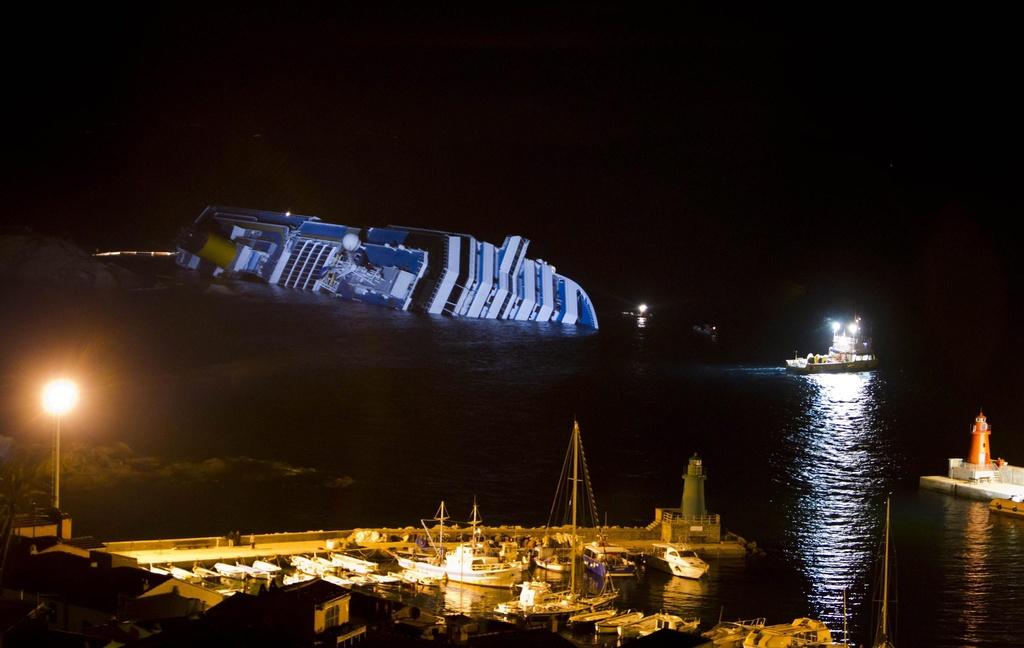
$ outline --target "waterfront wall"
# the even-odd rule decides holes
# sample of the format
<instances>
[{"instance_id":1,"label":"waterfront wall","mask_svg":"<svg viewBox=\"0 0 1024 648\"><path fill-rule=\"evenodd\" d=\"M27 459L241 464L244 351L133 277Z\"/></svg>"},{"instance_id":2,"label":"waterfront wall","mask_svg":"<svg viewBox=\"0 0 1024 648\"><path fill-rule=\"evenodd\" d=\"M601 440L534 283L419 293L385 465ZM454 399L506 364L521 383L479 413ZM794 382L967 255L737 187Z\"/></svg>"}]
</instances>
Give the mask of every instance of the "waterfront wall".
<instances>
[{"instance_id":1,"label":"waterfront wall","mask_svg":"<svg viewBox=\"0 0 1024 648\"><path fill-rule=\"evenodd\" d=\"M413 536L424 533L422 527L409 527L400 528L368 528L341 530L326 530L265 534L241 534L237 545L242 546L254 543L259 546L304 542L322 542L329 547L334 540L340 548L348 541L380 543L393 542L408 542ZM234 546L233 540L225 536L119 541L105 543L109 552L165 551L179 549L192 549ZM481 526L480 531L485 537L502 536L539 539L548 536L571 533L571 527L553 527ZM608 541L621 542L660 539L660 526L653 529L645 527L609 527L602 530ZM577 528L577 534L587 542L596 539L599 530L591 528ZM469 533L469 527L445 527L446 538L456 541L456 534Z\"/></svg>"},{"instance_id":2,"label":"waterfront wall","mask_svg":"<svg viewBox=\"0 0 1024 648\"><path fill-rule=\"evenodd\" d=\"M998 470L998 480L1003 483L1018 485L1024 486L1024 467L1013 466L1009 465L1005 465Z\"/></svg>"}]
</instances>

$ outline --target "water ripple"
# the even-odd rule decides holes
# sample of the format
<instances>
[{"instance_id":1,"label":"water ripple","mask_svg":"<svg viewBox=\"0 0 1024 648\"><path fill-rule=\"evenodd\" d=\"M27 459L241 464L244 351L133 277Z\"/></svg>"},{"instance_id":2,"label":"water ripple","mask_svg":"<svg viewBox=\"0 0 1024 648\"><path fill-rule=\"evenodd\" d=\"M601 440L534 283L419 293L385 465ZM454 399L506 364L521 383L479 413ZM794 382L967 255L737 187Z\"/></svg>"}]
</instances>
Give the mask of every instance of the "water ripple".
<instances>
[{"instance_id":1,"label":"water ripple","mask_svg":"<svg viewBox=\"0 0 1024 648\"><path fill-rule=\"evenodd\" d=\"M881 380L874 371L869 373L812 375L798 378L801 398L796 401L799 411L789 412L788 423L770 456L776 482L793 496L783 505L786 518L784 552L805 576L809 613L819 617L832 628L843 628L844 616L856 619L867 598L868 582L881 529L881 510L893 469L891 442L885 432L878 401ZM852 634L863 633L853 621L850 626ZM844 614L844 592L848 598L849 614Z\"/></svg>"}]
</instances>

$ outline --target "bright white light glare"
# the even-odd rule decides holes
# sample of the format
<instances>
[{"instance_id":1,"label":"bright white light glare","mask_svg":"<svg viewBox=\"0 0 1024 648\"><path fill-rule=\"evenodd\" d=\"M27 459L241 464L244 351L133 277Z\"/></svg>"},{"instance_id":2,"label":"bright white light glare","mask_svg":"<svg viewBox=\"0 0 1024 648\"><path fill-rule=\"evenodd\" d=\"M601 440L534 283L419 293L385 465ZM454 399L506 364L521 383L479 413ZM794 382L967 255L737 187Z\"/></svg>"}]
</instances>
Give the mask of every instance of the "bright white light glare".
<instances>
[{"instance_id":1,"label":"bright white light glare","mask_svg":"<svg viewBox=\"0 0 1024 648\"><path fill-rule=\"evenodd\" d=\"M49 382L43 389L42 400L44 410L52 415L61 416L73 409L78 402L79 392L77 385L72 381L65 379L60 379Z\"/></svg>"},{"instance_id":2,"label":"bright white light glare","mask_svg":"<svg viewBox=\"0 0 1024 648\"><path fill-rule=\"evenodd\" d=\"M641 304L638 306L638 310L641 315L645 313L648 309L648 306L645 304Z\"/></svg>"},{"instance_id":3,"label":"bright white light glare","mask_svg":"<svg viewBox=\"0 0 1024 648\"><path fill-rule=\"evenodd\" d=\"M837 332L841 329L841 324L838 322L833 322L832 325L833 332Z\"/></svg>"},{"instance_id":4,"label":"bright white light glare","mask_svg":"<svg viewBox=\"0 0 1024 648\"><path fill-rule=\"evenodd\" d=\"M852 335L854 335L857 333L859 326L855 323L850 323L847 328L848 332Z\"/></svg>"}]
</instances>

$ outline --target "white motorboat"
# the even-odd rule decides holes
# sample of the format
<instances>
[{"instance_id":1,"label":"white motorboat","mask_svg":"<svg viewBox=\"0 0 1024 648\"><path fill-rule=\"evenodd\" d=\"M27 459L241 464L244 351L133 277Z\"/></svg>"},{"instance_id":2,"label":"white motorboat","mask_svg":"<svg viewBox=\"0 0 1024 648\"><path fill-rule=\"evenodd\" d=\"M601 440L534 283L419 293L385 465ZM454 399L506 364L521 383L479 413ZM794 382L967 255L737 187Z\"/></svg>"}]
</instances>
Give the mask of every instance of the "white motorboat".
<instances>
[{"instance_id":1,"label":"white motorboat","mask_svg":"<svg viewBox=\"0 0 1024 648\"><path fill-rule=\"evenodd\" d=\"M206 568L201 566L197 565L193 567L193 573L201 578L219 578L220 574L217 572Z\"/></svg>"},{"instance_id":2,"label":"white motorboat","mask_svg":"<svg viewBox=\"0 0 1024 648\"><path fill-rule=\"evenodd\" d=\"M644 561L646 566L683 578L698 579L704 576L709 570L708 564L704 561L692 550L682 544L664 543L653 543L650 552L644 554Z\"/></svg>"},{"instance_id":3,"label":"white motorboat","mask_svg":"<svg viewBox=\"0 0 1024 648\"><path fill-rule=\"evenodd\" d=\"M534 564L537 568L549 571L561 573L570 571L572 556L555 552L545 556L538 556L533 559Z\"/></svg>"},{"instance_id":4,"label":"white motorboat","mask_svg":"<svg viewBox=\"0 0 1024 648\"><path fill-rule=\"evenodd\" d=\"M188 581L192 581L196 579L196 573L171 565L167 568L171 576L179 580Z\"/></svg>"},{"instance_id":5,"label":"white motorboat","mask_svg":"<svg viewBox=\"0 0 1024 648\"><path fill-rule=\"evenodd\" d=\"M364 574L374 573L379 567L378 563L366 560L342 553L330 553L331 564L346 571Z\"/></svg>"},{"instance_id":6,"label":"white motorboat","mask_svg":"<svg viewBox=\"0 0 1024 648\"><path fill-rule=\"evenodd\" d=\"M393 575L386 575L371 573L364 575L367 580L375 584L386 585L394 585L399 584L404 581L400 578Z\"/></svg>"},{"instance_id":7,"label":"white motorboat","mask_svg":"<svg viewBox=\"0 0 1024 648\"><path fill-rule=\"evenodd\" d=\"M257 560L254 561L252 566L253 568L264 572L273 574L281 571L281 566L265 561Z\"/></svg>"},{"instance_id":8,"label":"white motorboat","mask_svg":"<svg viewBox=\"0 0 1024 648\"><path fill-rule=\"evenodd\" d=\"M441 584L438 580L432 577L418 574L413 571L406 570L401 572L389 572L388 576L393 577L399 580L403 583L415 587L437 587Z\"/></svg>"},{"instance_id":9,"label":"white motorboat","mask_svg":"<svg viewBox=\"0 0 1024 648\"><path fill-rule=\"evenodd\" d=\"M300 572L313 576L320 576L328 571L319 563L307 557L299 555L295 555L290 558L290 562L293 567Z\"/></svg>"},{"instance_id":10,"label":"white motorboat","mask_svg":"<svg viewBox=\"0 0 1024 648\"><path fill-rule=\"evenodd\" d=\"M236 562L236 567L243 572L246 577L253 578L269 579L273 577L271 573L251 566Z\"/></svg>"},{"instance_id":11,"label":"white motorboat","mask_svg":"<svg viewBox=\"0 0 1024 648\"><path fill-rule=\"evenodd\" d=\"M678 616L662 612L646 616L636 622L626 625L622 625L617 628L620 637L632 637L645 636L662 629L667 629L680 632L691 632L697 629L700 622L699 618L686 620Z\"/></svg>"},{"instance_id":12,"label":"white motorboat","mask_svg":"<svg viewBox=\"0 0 1024 648\"><path fill-rule=\"evenodd\" d=\"M240 579L244 579L246 575L245 571L234 565L230 565L222 562L218 562L213 565L214 571L220 576L229 578Z\"/></svg>"},{"instance_id":13,"label":"white motorboat","mask_svg":"<svg viewBox=\"0 0 1024 648\"><path fill-rule=\"evenodd\" d=\"M148 569L151 573L167 576L171 574L168 570L150 565Z\"/></svg>"},{"instance_id":14,"label":"white motorboat","mask_svg":"<svg viewBox=\"0 0 1024 648\"><path fill-rule=\"evenodd\" d=\"M289 585L309 581L317 578L317 576L301 572L288 575L285 575L282 580L283 585Z\"/></svg>"},{"instance_id":15,"label":"white motorboat","mask_svg":"<svg viewBox=\"0 0 1024 648\"><path fill-rule=\"evenodd\" d=\"M639 611L627 611L616 616L595 623L595 632L598 634L613 634L617 633L619 627L634 623L644 618L644 613Z\"/></svg>"}]
</instances>

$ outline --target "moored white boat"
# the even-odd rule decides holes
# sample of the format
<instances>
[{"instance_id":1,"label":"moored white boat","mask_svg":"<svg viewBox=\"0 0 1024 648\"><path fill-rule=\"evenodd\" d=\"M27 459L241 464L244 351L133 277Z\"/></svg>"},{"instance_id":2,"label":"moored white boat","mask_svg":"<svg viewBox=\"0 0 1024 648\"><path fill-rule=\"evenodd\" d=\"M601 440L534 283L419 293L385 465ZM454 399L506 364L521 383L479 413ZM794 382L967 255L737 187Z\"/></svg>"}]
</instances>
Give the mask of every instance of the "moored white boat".
<instances>
[{"instance_id":1,"label":"moored white boat","mask_svg":"<svg viewBox=\"0 0 1024 648\"><path fill-rule=\"evenodd\" d=\"M762 617L754 619L720 622L709 630L702 633L701 636L710 640L715 648L740 648L746 636L755 630L764 627L766 619Z\"/></svg>"},{"instance_id":2,"label":"moored white boat","mask_svg":"<svg viewBox=\"0 0 1024 648\"><path fill-rule=\"evenodd\" d=\"M444 581L452 581L475 585L491 587L508 587L520 580L524 565L520 562L503 561L498 556L489 554L482 542L477 541L477 526L480 521L478 508L474 503L472 524L473 526L472 541L459 543L453 551L447 552L443 542L444 521L449 519L443 501L434 519L440 522L438 540L434 542L429 529L427 531L434 553L412 554L395 554L398 564L404 569L420 575ZM427 524L423 521L425 530Z\"/></svg>"},{"instance_id":3,"label":"moored white boat","mask_svg":"<svg viewBox=\"0 0 1024 648\"><path fill-rule=\"evenodd\" d=\"M667 629L680 632L691 632L697 629L700 622L699 618L685 620L679 616L666 613L657 613L645 617L633 623L619 626L617 630L620 637L630 637L645 636L662 629Z\"/></svg>"},{"instance_id":4,"label":"moored white boat","mask_svg":"<svg viewBox=\"0 0 1024 648\"><path fill-rule=\"evenodd\" d=\"M823 622L808 618L797 618L788 624L768 625L754 629L745 636L742 644L743 648L781 648L793 646L828 646L833 645L832 635L827 627Z\"/></svg>"},{"instance_id":5,"label":"moored white boat","mask_svg":"<svg viewBox=\"0 0 1024 648\"><path fill-rule=\"evenodd\" d=\"M548 571L561 573L570 571L571 567L570 563L571 557L555 553L544 557L535 557L533 560L535 567Z\"/></svg>"},{"instance_id":6,"label":"moored white boat","mask_svg":"<svg viewBox=\"0 0 1024 648\"><path fill-rule=\"evenodd\" d=\"M297 572L293 574L285 575L282 580L283 585L289 585L309 581L317 578L317 576L302 572Z\"/></svg>"},{"instance_id":7,"label":"moored white boat","mask_svg":"<svg viewBox=\"0 0 1024 648\"><path fill-rule=\"evenodd\" d=\"M313 576L319 576L328 572L322 565L307 557L299 555L290 556L290 562L293 567L300 572Z\"/></svg>"},{"instance_id":8,"label":"moored white boat","mask_svg":"<svg viewBox=\"0 0 1024 648\"><path fill-rule=\"evenodd\" d=\"M672 543L653 543L649 552L644 553L644 562L646 566L683 578L698 579L704 576L709 569L708 564L704 561L692 550L682 544Z\"/></svg>"},{"instance_id":9,"label":"moored white boat","mask_svg":"<svg viewBox=\"0 0 1024 648\"><path fill-rule=\"evenodd\" d=\"M498 557L486 555L479 543L463 543L440 559L434 554L403 555L396 554L399 565L404 569L435 580L453 581L476 585L494 587L509 587L520 579L524 566L520 563L501 562Z\"/></svg>"},{"instance_id":10,"label":"moored white boat","mask_svg":"<svg viewBox=\"0 0 1024 648\"><path fill-rule=\"evenodd\" d=\"M253 561L252 567L261 571L269 573L276 573L281 571L281 566L268 562L260 560Z\"/></svg>"},{"instance_id":11,"label":"moored white boat","mask_svg":"<svg viewBox=\"0 0 1024 648\"><path fill-rule=\"evenodd\" d=\"M572 628L581 629L591 628L598 622L603 621L618 615L619 611L616 609L610 608L601 610L593 610L573 615L568 618L567 622Z\"/></svg>"},{"instance_id":12,"label":"moored white boat","mask_svg":"<svg viewBox=\"0 0 1024 648\"><path fill-rule=\"evenodd\" d=\"M620 626L628 625L636 622L644 618L644 613L639 611L627 611L616 616L595 623L595 632L598 634L613 634L617 633Z\"/></svg>"},{"instance_id":13,"label":"moored white boat","mask_svg":"<svg viewBox=\"0 0 1024 648\"><path fill-rule=\"evenodd\" d=\"M168 567L171 576L180 580L190 581L196 579L196 574L187 570L172 565Z\"/></svg>"},{"instance_id":14,"label":"moored white boat","mask_svg":"<svg viewBox=\"0 0 1024 648\"><path fill-rule=\"evenodd\" d=\"M330 554L330 559L333 565L341 568L346 571L367 574L375 572L379 567L378 563L366 560L342 553L335 552Z\"/></svg>"},{"instance_id":15,"label":"moored white boat","mask_svg":"<svg viewBox=\"0 0 1024 648\"><path fill-rule=\"evenodd\" d=\"M213 565L213 568L220 576L229 578L242 579L246 577L246 572L235 565L230 565L222 562L218 562Z\"/></svg>"}]
</instances>

